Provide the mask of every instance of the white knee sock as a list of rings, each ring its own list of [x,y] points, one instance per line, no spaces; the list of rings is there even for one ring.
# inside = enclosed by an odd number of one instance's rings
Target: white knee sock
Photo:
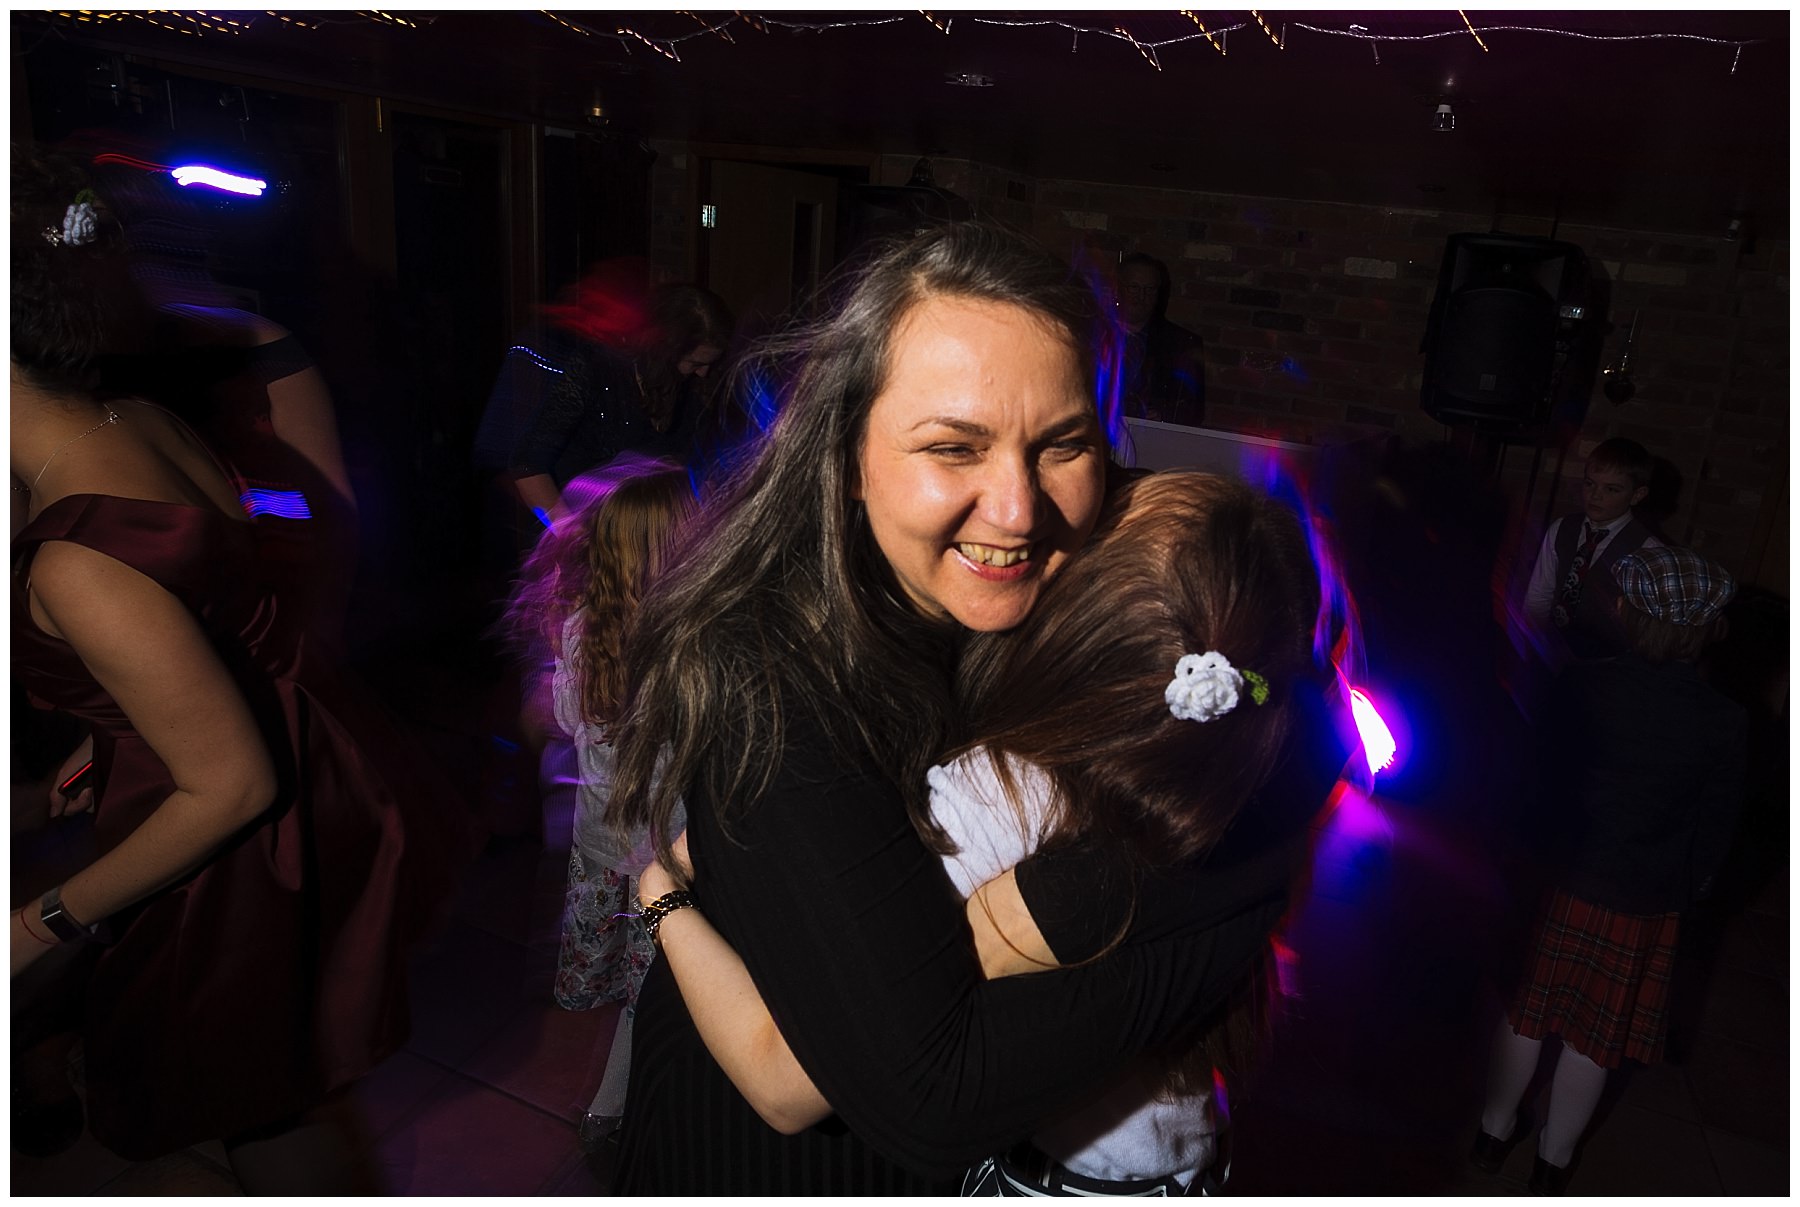
[[[1608,1070],[1565,1045],[1558,1057],[1552,1084],[1548,1115],[1538,1143],[1538,1155],[1551,1165],[1566,1168],[1572,1160],[1576,1145],[1594,1113],[1607,1080]]]
[[[1507,1019],[1503,1015],[1495,1035],[1490,1058],[1487,1087],[1481,1126],[1486,1134],[1502,1140],[1510,1138],[1516,1122],[1518,1105],[1536,1069],[1542,1041],[1523,1037],[1513,1031]]]
[[[622,1116],[628,1088],[630,1065],[633,1015],[629,1007],[621,1005],[611,1048],[601,1083],[593,1100],[588,1109],[588,1113],[607,1118]]]

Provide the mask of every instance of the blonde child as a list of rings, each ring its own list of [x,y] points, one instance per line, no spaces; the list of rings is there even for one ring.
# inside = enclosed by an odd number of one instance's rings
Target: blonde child
[[[631,1028],[643,979],[655,950],[634,913],[634,880],[655,853],[647,832],[621,834],[604,817],[613,779],[613,751],[609,734],[626,692],[620,655],[624,636],[646,590],[670,557],[678,528],[697,506],[688,472],[657,460],[622,458],[569,486],[575,512],[546,532],[512,604],[516,627],[534,630],[548,651],[551,736],[572,745],[576,770],[574,821],[555,995],[558,1005],[577,1011],[624,999],[605,1072],[581,1127],[586,1146],[619,1127],[628,1082]]]

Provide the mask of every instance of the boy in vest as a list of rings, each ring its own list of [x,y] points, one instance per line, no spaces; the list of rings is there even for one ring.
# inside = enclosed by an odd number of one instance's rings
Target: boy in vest
[[[1525,612],[1533,625],[1573,658],[1585,660],[1615,656],[1627,647],[1616,609],[1620,594],[1611,569],[1624,555],[1661,544],[1633,514],[1632,509],[1646,497],[1653,459],[1639,442],[1617,437],[1596,445],[1585,464],[1582,488],[1583,510],[1556,520],[1546,533],[1526,591]]]

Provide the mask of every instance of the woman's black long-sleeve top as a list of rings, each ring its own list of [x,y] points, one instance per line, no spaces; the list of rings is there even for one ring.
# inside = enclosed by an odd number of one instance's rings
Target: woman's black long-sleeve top
[[[1225,874],[1161,876],[1139,899],[1130,942],[1084,967],[983,982],[959,900],[935,856],[917,838],[898,791],[871,766],[846,763],[814,718],[790,716],[787,747],[770,793],[722,830],[713,802],[689,801],[689,843],[700,907],[743,959],[793,1051],[837,1116],[792,1138],[766,1127],[706,1053],[665,963],[653,965],[640,999],[616,1193],[953,1194],[965,1167],[1010,1145],[1113,1075],[1143,1050],[1181,1036],[1234,985],[1280,911],[1295,851],[1291,840],[1240,856]],[[1092,948],[1081,915],[1067,913],[1044,930],[1058,953]],[[1079,885],[1077,862],[1066,859],[1043,881]],[[1030,906],[1034,881],[1026,864],[1019,877]]]

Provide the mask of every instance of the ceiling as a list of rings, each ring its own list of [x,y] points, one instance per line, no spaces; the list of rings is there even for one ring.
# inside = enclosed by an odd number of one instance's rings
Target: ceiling
[[[1785,239],[1788,229],[1788,13],[1784,11],[1469,11],[1473,34],[1456,10],[1266,12],[1267,35],[1247,10],[1128,12],[875,11],[762,13],[538,10],[403,12],[409,28],[352,12],[288,13],[313,29],[261,14],[224,14],[251,23],[238,34],[162,29],[139,17],[81,26],[46,14],[14,13],[14,53],[30,38],[57,37],[182,63],[556,124],[581,124],[597,98],[613,127],[648,137],[974,159],[1040,178],[1089,180],[1228,193],[1558,218],[1567,222],[1722,235],[1734,216],[1752,233]],[[1453,104],[1457,129],[1440,134],[1429,127],[1438,102]],[[948,82],[963,75],[985,77],[985,87]],[[1215,46],[1197,26],[1227,32]]]

